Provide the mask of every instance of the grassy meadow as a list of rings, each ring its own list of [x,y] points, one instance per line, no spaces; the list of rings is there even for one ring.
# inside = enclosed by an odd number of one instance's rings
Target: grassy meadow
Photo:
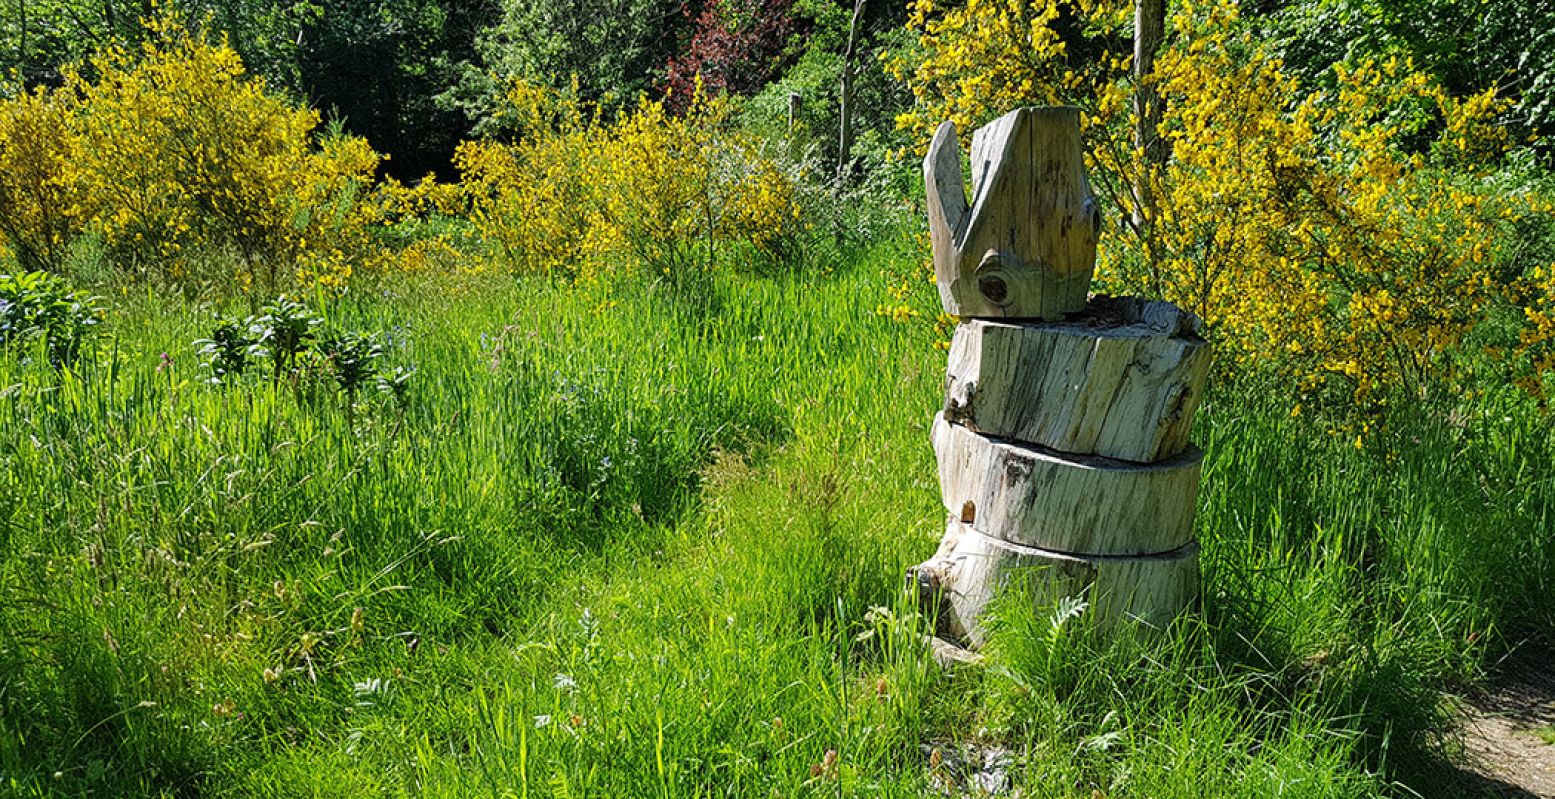
[[[1031,799],[1503,796],[1504,785],[1469,775],[1458,709],[1511,658],[1555,663],[1555,432],[1547,407],[1555,376],[1555,15],[1526,0],[1234,0],[1162,3],[1152,25],[1128,3],[550,0],[23,2],[0,10],[0,797],[500,797],[504,799],[1016,796]],[[1192,438],[1206,451],[1196,520],[1203,572],[1201,601],[1169,629],[1103,640],[1082,604],[1033,608],[1012,591],[992,604],[983,663],[941,669],[924,643],[933,626],[904,585],[904,571],[934,553],[945,525],[928,429],[941,404],[949,327],[931,284],[919,153],[947,119],[961,136],[1032,104],[1073,106],[1094,205],[1064,246],[1097,251],[1095,289],[1167,299],[1202,316],[1218,360]]]
[[[0,796],[259,796],[746,797],[963,795],[987,753],[1002,753],[1010,782],[1025,797],[1326,797],[1471,795],[1481,787],[1459,776],[1450,695],[1470,689],[1507,651],[1550,643],[1555,441],[1544,418],[1518,390],[1494,385],[1446,404],[1396,400],[1379,431],[1359,439],[1254,374],[1218,379],[1193,435],[1207,453],[1197,521],[1205,572],[1201,610],[1155,638],[1108,644],[1087,633],[1085,615],[1001,605],[986,666],[940,670],[919,640],[930,627],[901,588],[904,569],[932,554],[943,525],[927,432],[945,367],[932,325],[880,316],[881,270],[910,270],[919,253],[887,242],[845,257],[826,273],[724,274],[691,288],[631,277],[580,284],[499,275],[382,277],[313,303],[329,327],[382,331],[386,363],[415,368],[402,401],[366,392],[349,415],[329,384],[266,376],[212,386],[193,345],[229,307],[131,284],[109,286],[101,354],[69,372],[17,347],[0,354]]]

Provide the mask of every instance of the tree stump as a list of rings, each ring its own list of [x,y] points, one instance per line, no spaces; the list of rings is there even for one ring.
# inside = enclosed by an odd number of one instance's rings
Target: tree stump
[[[1211,363],[1198,318],[1168,303],[1137,298],[1088,297],[1100,219],[1084,172],[1077,110],[1021,108],[976,131],[972,145],[972,204],[963,191],[955,127],[947,121],[937,131],[924,163],[930,228],[940,295],[945,312],[962,317],[950,349],[944,404],[931,431],[948,525],[937,554],[911,571],[921,599],[938,613],[939,636],[976,648],[987,639],[977,620],[1000,590],[1022,590],[1022,601],[1051,605],[1064,597],[1084,597],[1092,620],[1106,630],[1123,623],[1163,626],[1193,604],[1198,592],[1198,548],[1192,528],[1202,455],[1188,440]]]
[[[1153,464],[1130,463],[1089,455],[1075,455],[983,435],[949,422],[941,415],[934,422],[932,436],[939,467],[942,498],[948,512],[980,529],[997,532],[1000,538],[1012,543],[1071,553],[1137,555],[1176,549],[1192,539],[1194,507],[1202,455],[1195,447]]]

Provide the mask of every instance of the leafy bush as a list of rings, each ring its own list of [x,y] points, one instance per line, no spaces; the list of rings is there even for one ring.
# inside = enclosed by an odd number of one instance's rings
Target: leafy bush
[[[569,79],[580,96],[607,109],[626,103],[662,82],[659,72],[679,42],[680,3],[673,0],[595,0],[583,6],[572,0],[499,0],[501,20],[478,34],[476,45],[483,70],[470,70],[459,87],[445,95],[445,101],[462,107],[476,122],[477,133],[500,130],[512,80],[566,90]]]
[[[351,332],[329,337],[320,342],[319,350],[340,390],[345,396],[345,405],[348,421],[353,416],[356,397],[361,389],[376,382],[378,374],[377,364],[383,353],[383,349],[375,335]]]
[[[96,298],[72,289],[63,279],[40,272],[26,272],[17,274],[0,274],[0,348],[10,348],[41,340],[51,366],[61,368],[72,366],[78,359],[105,315]]]
[[[137,51],[108,47],[85,64],[64,68],[62,89],[20,93],[0,102],[0,231],[26,269],[59,269],[72,239],[88,229],[101,235],[116,266],[131,273],[185,277],[198,253],[237,255],[241,287],[273,291],[292,282],[339,286],[358,264],[373,263],[383,255],[369,232],[383,214],[364,198],[381,158],[363,140],[344,135],[337,127],[321,130],[319,113],[296,107],[247,74],[237,52],[164,16],[146,20],[147,40]]]
[[[61,135],[73,112],[69,97],[40,89],[33,92],[21,92],[8,99],[0,100],[0,237],[10,245],[22,269],[58,271],[62,267],[70,245],[80,230],[80,199],[78,187],[66,177],[72,157],[67,139]]]
[[[309,346],[321,321],[304,305],[283,295],[262,310],[250,327],[257,335],[255,342],[255,353],[270,360],[272,367],[272,381],[277,383],[296,368],[299,357]]]
[[[1334,62],[1353,54],[1408,56],[1453,94],[1471,94],[1494,82],[1511,102],[1503,119],[1518,133],[1538,132],[1547,137],[1555,130],[1555,10],[1547,4],[1510,0],[1326,0],[1322,2],[1283,1],[1263,5],[1269,16],[1257,21],[1268,29],[1263,35],[1293,71],[1304,79],[1316,79]],[[1548,157],[1549,142],[1541,144]]]
[[[318,140],[319,113],[296,108],[250,77],[236,51],[163,17],[146,21],[152,35],[137,53],[110,48],[92,59],[87,70],[68,70],[65,89],[81,100],[68,128],[72,168],[66,178],[81,187],[93,223],[122,265],[138,271],[158,267],[178,273],[181,253],[191,247],[229,248],[240,256],[243,284],[271,291],[295,277],[336,284],[351,273],[346,253],[363,245],[357,198],[380,161],[365,141],[335,133]]]
[[[751,141],[725,128],[730,110],[727,101],[699,94],[683,116],[671,116],[660,102],[641,100],[635,110],[611,124],[587,113],[574,92],[557,92],[520,81],[510,89],[508,125],[520,132],[514,144],[489,141],[465,143],[456,156],[470,200],[472,220],[485,238],[497,244],[514,270],[586,278],[599,269],[603,257],[623,252],[674,282],[716,265],[721,244],[746,245],[763,254],[776,254],[798,225],[795,183]]]
[[[1482,180],[1511,145],[1505,130],[1494,123],[1508,105],[1493,89],[1456,97],[1404,58],[1334,63],[1318,85],[1304,86],[1257,40],[1232,0],[1175,9],[1168,23],[1168,39],[1147,82],[1165,99],[1165,114],[1157,131],[1172,155],[1166,165],[1151,164],[1131,140],[1133,84],[1125,51],[1128,4],[1095,0],[1020,0],[943,9],[930,0],[918,0],[911,25],[920,34],[916,50],[898,56],[892,67],[911,82],[922,108],[898,121],[923,135],[942,118],[955,119],[962,132],[1010,108],[1037,100],[1081,106],[1094,181],[1132,223],[1103,233],[1099,275],[1110,289],[1161,296],[1198,312],[1218,331],[1221,351],[1243,366],[1272,367],[1309,391],[1336,390],[1363,408],[1381,400],[1386,386],[1403,384],[1420,391],[1451,376],[1464,356],[1464,341],[1498,308],[1514,311],[1507,299],[1536,294],[1508,226],[1548,207],[1543,199]],[[1525,348],[1545,341],[1536,331],[1522,335]]]
[[[210,382],[214,384],[227,384],[240,378],[247,368],[250,358],[256,354],[258,340],[253,334],[253,318],[245,319],[221,319],[214,327],[210,338],[195,341],[198,351],[204,359],[203,364],[211,373]]]
[[[670,60],[667,67],[668,101],[674,110],[681,111],[691,104],[699,91],[704,90],[714,93],[732,92],[738,95],[752,95],[769,81],[785,56],[790,40],[800,29],[791,13],[792,0],[710,0],[695,18],[694,31],[686,50]]]
[[[213,385],[237,386],[253,360],[269,360],[272,385],[286,383],[298,389],[311,389],[331,380],[342,394],[349,427],[354,421],[357,400],[363,389],[375,388],[404,410],[414,369],[404,365],[384,369],[385,336],[371,332],[321,332],[322,320],[307,305],[282,295],[252,317],[217,319],[209,338],[194,342]]]

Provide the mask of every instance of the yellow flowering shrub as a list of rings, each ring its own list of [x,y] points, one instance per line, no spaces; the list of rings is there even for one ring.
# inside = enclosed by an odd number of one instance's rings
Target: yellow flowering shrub
[[[469,218],[483,237],[500,251],[511,269],[573,277],[592,268],[595,256],[611,246],[598,238],[598,231],[604,227],[594,206],[590,182],[599,171],[593,164],[598,154],[598,123],[586,115],[573,92],[558,92],[517,80],[509,89],[501,123],[519,133],[516,142],[468,141],[460,145],[454,158],[469,205]]]
[[[1064,102],[1081,107],[1094,181],[1125,216],[1136,212],[1135,186],[1144,183],[1157,203],[1144,227],[1107,226],[1097,266],[1103,288],[1161,296],[1200,313],[1217,333],[1218,349],[1231,362],[1274,367],[1298,379],[1304,389],[1344,386],[1353,400],[1368,404],[1386,387],[1401,384],[1418,389],[1451,372],[1469,334],[1510,297],[1545,298],[1527,309],[1526,351],[1555,342],[1555,326],[1545,314],[1555,294],[1500,271],[1508,249],[1503,222],[1540,211],[1539,201],[1524,194],[1486,189],[1477,178],[1511,143],[1493,121],[1506,104],[1492,90],[1454,98],[1405,59],[1334,64],[1326,87],[1304,87],[1242,26],[1235,1],[1176,5],[1150,81],[1167,106],[1158,132],[1171,150],[1165,169],[1151,169],[1132,141],[1132,85],[1127,57],[1072,58],[1054,25],[1066,13],[1097,34],[1126,28],[1129,4],[1094,0],[975,0],[949,10],[916,0],[911,24],[918,33],[918,52],[889,65],[913,86],[920,109],[898,121],[923,137],[942,118],[954,119],[964,133],[1015,105]]]
[[[1531,369],[1517,378],[1520,385],[1543,398],[1548,388],[1547,376],[1555,373],[1555,265],[1534,268],[1515,288],[1522,305],[1526,324],[1520,332],[1517,353],[1526,359]],[[1555,204],[1544,202],[1539,209],[1544,214],[1555,214]]]
[[[928,136],[943,120],[951,120],[966,137],[974,127],[1020,105],[1074,105],[1090,110],[1086,133],[1098,117],[1098,101],[1114,101],[1122,95],[1112,88],[1127,72],[1127,60],[1108,53],[1074,53],[1057,26],[1061,18],[1074,18],[1086,32],[1116,31],[1130,19],[1132,4],[1126,0],[967,0],[963,3],[944,0],[910,0],[908,27],[916,36],[915,46],[903,51],[883,53],[886,69],[908,84],[916,100],[913,109],[898,117],[898,126],[919,135],[926,147]]]
[[[519,132],[515,142],[480,141],[463,144],[455,157],[470,198],[470,217],[485,238],[497,245],[515,269],[588,278],[619,253],[674,281],[717,264],[720,246],[743,243],[759,253],[774,254],[797,227],[799,213],[794,182],[750,140],[727,128],[729,108],[725,100],[697,96],[683,115],[671,115],[661,102],[643,100],[612,123],[587,113],[573,95],[519,82],[509,91],[507,124]]]
[[[240,280],[270,294],[292,279],[331,286],[347,279],[354,264],[370,256],[365,226],[373,214],[359,203],[381,159],[362,139],[341,135],[318,136],[319,114],[292,106],[246,73],[240,56],[225,43],[215,43],[163,16],[146,21],[150,35],[139,50],[110,48],[97,54],[85,69],[67,69],[60,95],[72,98],[71,111],[52,135],[60,152],[69,153],[58,181],[80,195],[78,215],[102,236],[117,265],[136,271],[159,271],[177,277],[193,250],[216,249],[235,253],[241,265]]]
[[[71,158],[66,141],[60,134],[72,112],[68,98],[40,89],[0,101],[0,241],[18,260],[23,271],[57,271],[62,265],[70,245],[80,230],[81,199],[74,183],[66,177]]]

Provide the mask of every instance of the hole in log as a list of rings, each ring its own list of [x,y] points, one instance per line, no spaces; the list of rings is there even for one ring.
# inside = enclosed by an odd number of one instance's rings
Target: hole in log
[[[976,394],[976,384],[970,381],[957,383],[947,379],[950,384],[946,392],[947,396],[944,412],[945,417],[948,421],[966,424],[972,420],[975,415],[973,408]],[[969,427],[975,430],[975,425],[968,424]]]
[[[960,517],[961,522],[967,524],[971,524],[975,522],[976,510],[975,503],[969,499],[962,506]]]
[[[995,304],[1003,304],[1007,301],[1009,293],[1008,286],[1003,278],[995,275],[985,275],[978,278],[979,290],[987,300]]]
[[[1171,411],[1162,419],[1161,426],[1177,423],[1184,415],[1185,409],[1192,397],[1192,387],[1186,385],[1181,387],[1171,404]]]

